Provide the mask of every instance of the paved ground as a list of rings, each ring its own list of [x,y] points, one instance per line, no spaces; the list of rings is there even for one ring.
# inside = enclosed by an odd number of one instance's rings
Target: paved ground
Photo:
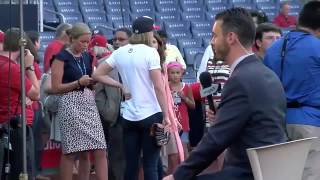
[[[53,175],[49,176],[45,176],[42,178],[36,178],[36,180],[59,180],[60,179],[58,175]],[[90,180],[96,180],[95,176],[93,173],[90,177]],[[75,176],[74,174],[73,180],[77,180],[78,179],[76,174]]]

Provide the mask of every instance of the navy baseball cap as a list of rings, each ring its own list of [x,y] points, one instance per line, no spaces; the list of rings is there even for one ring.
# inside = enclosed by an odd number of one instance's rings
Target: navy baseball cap
[[[134,21],[132,25],[132,27],[133,33],[138,34],[154,31],[152,30],[155,30],[154,21],[151,17],[146,16],[142,16],[140,17],[139,17],[135,20]]]

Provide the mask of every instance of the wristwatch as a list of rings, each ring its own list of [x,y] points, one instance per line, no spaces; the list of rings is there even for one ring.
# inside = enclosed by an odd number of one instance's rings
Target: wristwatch
[[[26,67],[26,70],[33,71],[35,70],[33,65],[29,65],[31,66]]]

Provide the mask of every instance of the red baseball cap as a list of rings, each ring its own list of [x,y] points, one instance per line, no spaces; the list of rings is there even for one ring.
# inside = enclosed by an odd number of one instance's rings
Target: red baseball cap
[[[4,32],[0,31],[0,43],[3,43],[4,39],[4,34],[5,36]]]
[[[154,30],[160,30],[161,28],[161,26],[159,25],[154,25],[153,28],[154,26]]]
[[[102,35],[97,34],[92,37],[94,38],[92,38],[89,46],[92,47],[96,46],[103,47],[107,47],[107,43],[108,43],[107,39]]]

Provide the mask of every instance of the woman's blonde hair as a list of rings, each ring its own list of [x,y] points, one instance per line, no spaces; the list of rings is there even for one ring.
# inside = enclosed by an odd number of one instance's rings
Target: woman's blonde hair
[[[152,40],[149,34],[151,32],[147,32],[145,33],[137,34],[133,33],[129,40],[129,43],[132,44],[144,44],[148,46],[152,46],[151,45]]]
[[[78,39],[81,36],[87,34],[91,34],[91,31],[87,24],[81,23],[77,23],[73,25],[71,29],[66,30],[67,35],[72,39],[70,40],[74,39]]]

